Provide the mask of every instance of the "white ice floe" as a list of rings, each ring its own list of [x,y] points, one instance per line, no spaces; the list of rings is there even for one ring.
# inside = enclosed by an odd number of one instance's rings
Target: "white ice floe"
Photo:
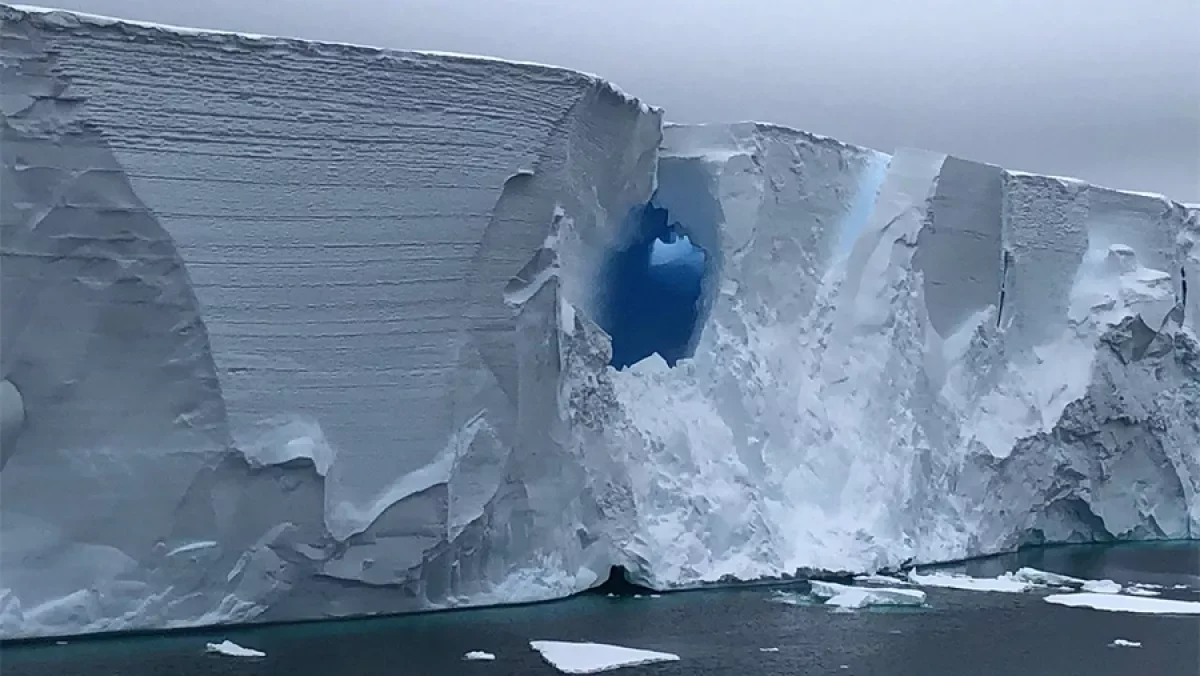
[[[758,649],[760,652],[769,653],[779,652],[780,649],[777,647],[763,647]]]
[[[1143,614],[1177,614],[1200,615],[1200,602],[1135,597],[1113,594],[1083,592],[1079,593],[1048,595],[1044,600],[1049,603],[1071,607],[1077,607],[1116,612],[1125,612]]]
[[[926,594],[921,590],[875,587],[856,587],[826,582],[814,581],[810,583],[813,596],[824,600],[824,604],[846,608],[858,608],[887,605],[896,606],[919,606],[925,604]]]
[[[220,643],[206,643],[206,652],[220,654],[233,657],[266,657],[264,652],[241,646],[228,640],[225,640]]]
[[[470,651],[465,653],[463,659],[469,661],[493,661],[497,658],[495,654],[483,651]]]
[[[1086,592],[1105,594],[1118,594],[1123,590],[1123,586],[1111,580],[1105,580],[1086,580],[1082,586],[1082,590]]]
[[[1005,575],[995,578],[978,578],[960,574],[940,573],[920,574],[914,569],[908,573],[909,581],[920,586],[949,588],[970,591],[1017,593],[1024,592],[1032,589],[1035,585],[1018,579],[1011,575]]]
[[[1022,567],[1010,575],[1013,579],[1033,585],[1053,587],[1081,587],[1088,581],[1082,579],[1026,567]]]
[[[585,642],[531,641],[530,646],[539,653],[550,664],[563,673],[574,674],[592,674],[625,667],[680,660],[679,656],[668,653],[622,647],[613,645]]]
[[[1143,585],[1133,585],[1126,588],[1125,593],[1133,596],[1150,597],[1160,596],[1161,592]]]
[[[1112,641],[1109,645],[1111,647],[1122,647],[1141,648],[1142,643],[1119,638]]]
[[[1078,590],[1100,594],[1120,594],[1124,586],[1110,579],[1094,580],[1079,578],[1031,568],[1023,567],[1014,572],[1008,573],[992,578],[982,578],[953,573],[932,573],[923,575],[914,570],[909,572],[909,581],[922,586],[952,588],[961,590],[1018,593],[1037,589],[1054,588],[1065,590]],[[1131,592],[1137,595],[1147,596],[1156,594]]]

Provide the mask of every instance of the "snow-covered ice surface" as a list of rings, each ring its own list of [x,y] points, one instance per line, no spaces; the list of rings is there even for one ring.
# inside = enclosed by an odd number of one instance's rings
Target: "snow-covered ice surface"
[[[1080,592],[1082,593],[1054,594],[1044,597],[1046,602],[1059,605],[1115,612],[1121,612],[1145,614],[1200,615],[1200,602],[1152,598],[1144,598],[1114,594]]]
[[[673,654],[597,643],[550,641],[531,641],[530,646],[542,655],[547,662],[563,673],[574,674],[587,674],[604,672],[620,668],[680,660],[679,656]]]
[[[1021,593],[1034,589],[1037,583],[1026,581],[1011,575],[1006,575],[995,578],[979,578],[961,574],[936,572],[925,574],[921,574],[914,570],[909,573],[909,581],[920,586],[945,588],[969,591],[1012,593]]]
[[[497,658],[495,654],[483,651],[470,651],[464,654],[464,660],[471,661],[493,661]]]
[[[1200,536],[1200,348],[1196,336],[1200,297],[1184,280],[1200,280],[1200,214],[1159,196],[1125,193],[914,150],[887,154],[764,123],[663,127],[661,113],[593,76],[542,65],[198,31],[1,6],[3,217],[0,314],[3,416],[0,637],[370,614],[555,598],[596,586],[615,564],[657,590],[818,569],[871,573],[885,567],[956,559],[1042,542]],[[615,372],[609,337],[600,328],[605,257],[639,236],[631,214],[652,199],[707,256],[694,357],[670,369],[657,357]]]
[[[957,573],[934,572],[923,575],[914,569],[908,573],[908,582],[922,586],[949,588],[970,591],[1020,593],[1038,589],[1074,589],[1099,594],[1118,594],[1124,591],[1133,595],[1154,596],[1159,594],[1145,585],[1134,584],[1127,588],[1109,579],[1097,580],[1083,579],[1035,569],[1024,567],[1016,571],[991,578],[975,577]]]
[[[1128,647],[1137,648],[1142,646],[1141,642],[1137,642],[1119,638],[1114,640],[1109,644],[1111,648],[1112,647]]]
[[[224,640],[219,643],[206,643],[206,651],[210,653],[219,654],[233,657],[250,658],[257,658],[267,656],[264,652],[242,646],[228,640]]]

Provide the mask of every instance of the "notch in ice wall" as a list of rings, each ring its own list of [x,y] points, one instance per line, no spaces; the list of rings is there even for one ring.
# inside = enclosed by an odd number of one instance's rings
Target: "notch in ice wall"
[[[25,421],[3,474],[4,608],[19,609],[5,636],[262,619],[291,619],[419,609],[450,603],[547,598],[580,591],[610,567],[607,540],[561,408],[560,313],[589,314],[601,254],[619,240],[622,216],[650,198],[661,131],[660,114],[594,77],[546,66],[174,29],[73,14],[1,6],[4,114],[3,374],[23,396]]]
[[[704,251],[692,243],[685,226],[672,220],[668,210],[655,206],[653,201],[632,211],[628,218],[634,223],[626,227],[638,234],[622,248],[607,255],[600,284],[604,286],[604,300],[598,319],[601,327],[612,337],[612,364],[617,368],[624,368],[656,353],[672,367],[682,358],[690,357],[705,318],[700,311],[709,305],[702,296],[705,286],[703,281],[711,266]]]

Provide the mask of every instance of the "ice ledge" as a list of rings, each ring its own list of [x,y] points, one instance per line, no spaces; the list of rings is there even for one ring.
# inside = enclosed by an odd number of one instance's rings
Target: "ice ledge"
[[[574,74],[607,89],[629,101],[645,107],[647,112],[661,112],[660,108],[651,106],[628,94],[615,84],[594,74],[537,62],[502,59],[497,57],[432,50],[404,50],[332,41],[323,41],[201,28],[191,28],[32,5],[0,5],[0,20],[16,21],[29,17],[61,29],[71,29],[89,26],[99,28],[117,28],[131,35],[152,39],[166,34],[193,39],[204,39],[219,42],[237,41],[261,48],[284,46],[342,50],[376,55],[380,58],[420,57],[456,62],[483,62],[506,68]]]

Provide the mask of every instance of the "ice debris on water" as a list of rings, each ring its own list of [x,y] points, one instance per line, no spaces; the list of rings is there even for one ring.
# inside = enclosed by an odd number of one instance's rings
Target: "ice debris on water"
[[[1114,612],[1123,612],[1139,614],[1194,615],[1200,615],[1200,602],[1137,597],[1114,594],[1087,592],[1065,594],[1055,594],[1044,597],[1045,602],[1057,605]]]
[[[811,581],[811,595],[824,600],[824,604],[849,609],[862,608],[872,606],[920,606],[925,603],[926,595],[922,590],[878,587],[858,587],[819,581]]]
[[[495,654],[483,651],[470,651],[464,654],[463,659],[469,661],[493,661],[497,658]]]
[[[265,657],[267,653],[257,650],[241,646],[228,640],[225,640],[220,643],[206,643],[206,652],[234,657],[251,658],[256,658]]]
[[[951,588],[960,590],[1013,593],[1020,593],[1037,589],[1054,588],[1062,590],[1077,590],[1101,594],[1119,594],[1125,587],[1112,580],[1089,580],[1031,568],[1023,567],[1014,572],[1005,573],[993,578],[974,577],[958,573],[939,573],[920,574],[914,569],[908,573],[909,582],[923,586]],[[1156,595],[1152,592],[1137,594],[1140,595]]]
[[[679,661],[679,655],[668,653],[623,647],[614,645],[585,642],[543,641],[530,641],[531,648],[540,653],[544,660],[563,673],[572,674],[585,674],[598,673],[624,667],[637,666],[662,662]]]
[[[942,573],[937,572],[926,574],[920,574],[914,569],[908,575],[909,581],[919,586],[947,588],[969,591],[1016,593],[1024,592],[1034,588],[1033,584],[1018,579],[1009,575],[1005,575],[994,578],[978,578],[962,574]]]
[[[1123,586],[1113,581],[1105,579],[1106,580],[1091,580],[1085,581],[1081,587],[1083,591],[1096,593],[1109,594],[1116,594],[1121,593]]]
[[[1119,638],[1114,640],[1108,645],[1111,647],[1124,647],[1141,648],[1142,643]]]
[[[877,574],[871,574],[869,575],[859,575],[854,578],[856,582],[867,584],[889,586],[913,584],[904,578],[887,575]]]

